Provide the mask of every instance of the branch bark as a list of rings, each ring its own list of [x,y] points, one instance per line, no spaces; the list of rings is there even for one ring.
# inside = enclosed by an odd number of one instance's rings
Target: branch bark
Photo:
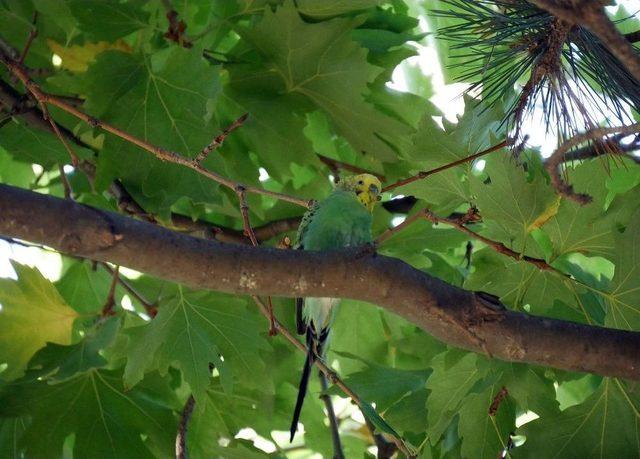
[[[0,235],[41,243],[71,254],[129,267],[148,274],[194,287],[239,294],[297,297],[301,296],[349,298],[371,302],[403,317],[446,343],[472,351],[484,351],[503,360],[538,364],[563,369],[640,380],[640,333],[586,325],[535,316],[508,310],[500,305],[485,301],[481,295],[455,287],[418,270],[399,260],[353,249],[330,252],[295,251],[230,245],[191,237],[151,224],[65,200],[5,185],[0,185]]]

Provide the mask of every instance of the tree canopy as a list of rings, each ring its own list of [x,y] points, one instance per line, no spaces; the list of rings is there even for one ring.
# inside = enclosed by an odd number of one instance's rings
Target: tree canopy
[[[494,0],[0,0],[0,234],[5,252],[31,246],[30,258],[11,257],[12,276],[0,278],[0,457],[74,458],[209,457],[233,458],[374,457],[467,458],[640,457],[640,170],[636,153],[640,148],[640,19],[622,3],[605,8],[600,1]],[[375,246],[314,254],[290,250],[302,215],[313,202],[326,196],[342,177],[367,171],[383,182],[382,201],[373,212]],[[313,377],[301,418],[302,434],[290,445],[287,432],[304,355],[303,340],[295,335],[294,300],[298,295],[343,297],[326,360],[315,364],[330,386]],[[333,400],[343,456],[337,456],[324,401]],[[46,273],[44,257],[53,254],[61,269]],[[454,121],[449,110],[454,102],[464,106]]]

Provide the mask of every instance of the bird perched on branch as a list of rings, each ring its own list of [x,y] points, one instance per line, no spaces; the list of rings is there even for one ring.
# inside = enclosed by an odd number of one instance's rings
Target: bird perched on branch
[[[372,243],[372,213],[376,202],[380,200],[381,182],[377,177],[369,174],[361,174],[345,178],[338,183],[334,191],[325,199],[317,203],[305,214],[299,227],[297,241],[294,248],[304,250],[327,250],[366,245]],[[322,358],[326,349],[330,331],[340,299],[334,298],[297,298],[296,303],[296,320],[298,333],[306,335],[307,354],[299,386],[299,390],[290,430],[290,441],[294,439],[314,359]]]

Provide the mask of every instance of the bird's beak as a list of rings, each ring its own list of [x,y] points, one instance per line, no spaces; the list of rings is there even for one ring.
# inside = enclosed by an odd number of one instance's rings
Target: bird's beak
[[[378,195],[379,191],[378,187],[374,184],[371,184],[369,188],[369,190],[372,194],[377,195]]]

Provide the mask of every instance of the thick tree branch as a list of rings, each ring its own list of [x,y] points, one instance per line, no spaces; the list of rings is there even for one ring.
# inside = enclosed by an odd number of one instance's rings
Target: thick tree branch
[[[505,360],[544,365],[567,370],[581,371],[640,380],[640,333],[586,325],[540,317],[508,310],[484,300],[482,295],[460,289],[428,275],[399,260],[352,249],[330,252],[294,251],[229,245],[186,236],[161,227],[85,206],[77,203],[0,184],[0,235],[41,243],[67,253],[129,267],[148,274],[194,287],[239,294],[284,296],[341,297],[371,302],[403,317],[446,343],[473,351],[488,351],[492,356]]]
[[[179,230],[194,233],[199,233],[203,237],[215,239],[227,243],[251,244],[249,239],[243,235],[243,231],[218,225],[202,220],[195,220],[183,215],[171,213],[171,224]],[[50,124],[45,120],[42,112],[34,105],[30,106],[26,105],[23,97],[4,81],[0,79],[0,105],[7,107],[9,115],[19,118],[31,127],[55,134]],[[123,212],[151,223],[159,223],[155,216],[145,211],[135,200],[119,180],[115,180],[109,187],[108,191],[115,199],[118,206]],[[292,217],[273,221],[254,228],[254,232],[259,242],[271,239],[283,233],[297,229],[301,217]],[[91,146],[85,143],[64,127],[59,126],[61,134],[67,141],[80,147],[92,150]],[[79,168],[87,175],[90,180],[94,179],[96,172],[95,165],[87,161],[80,161]]]

